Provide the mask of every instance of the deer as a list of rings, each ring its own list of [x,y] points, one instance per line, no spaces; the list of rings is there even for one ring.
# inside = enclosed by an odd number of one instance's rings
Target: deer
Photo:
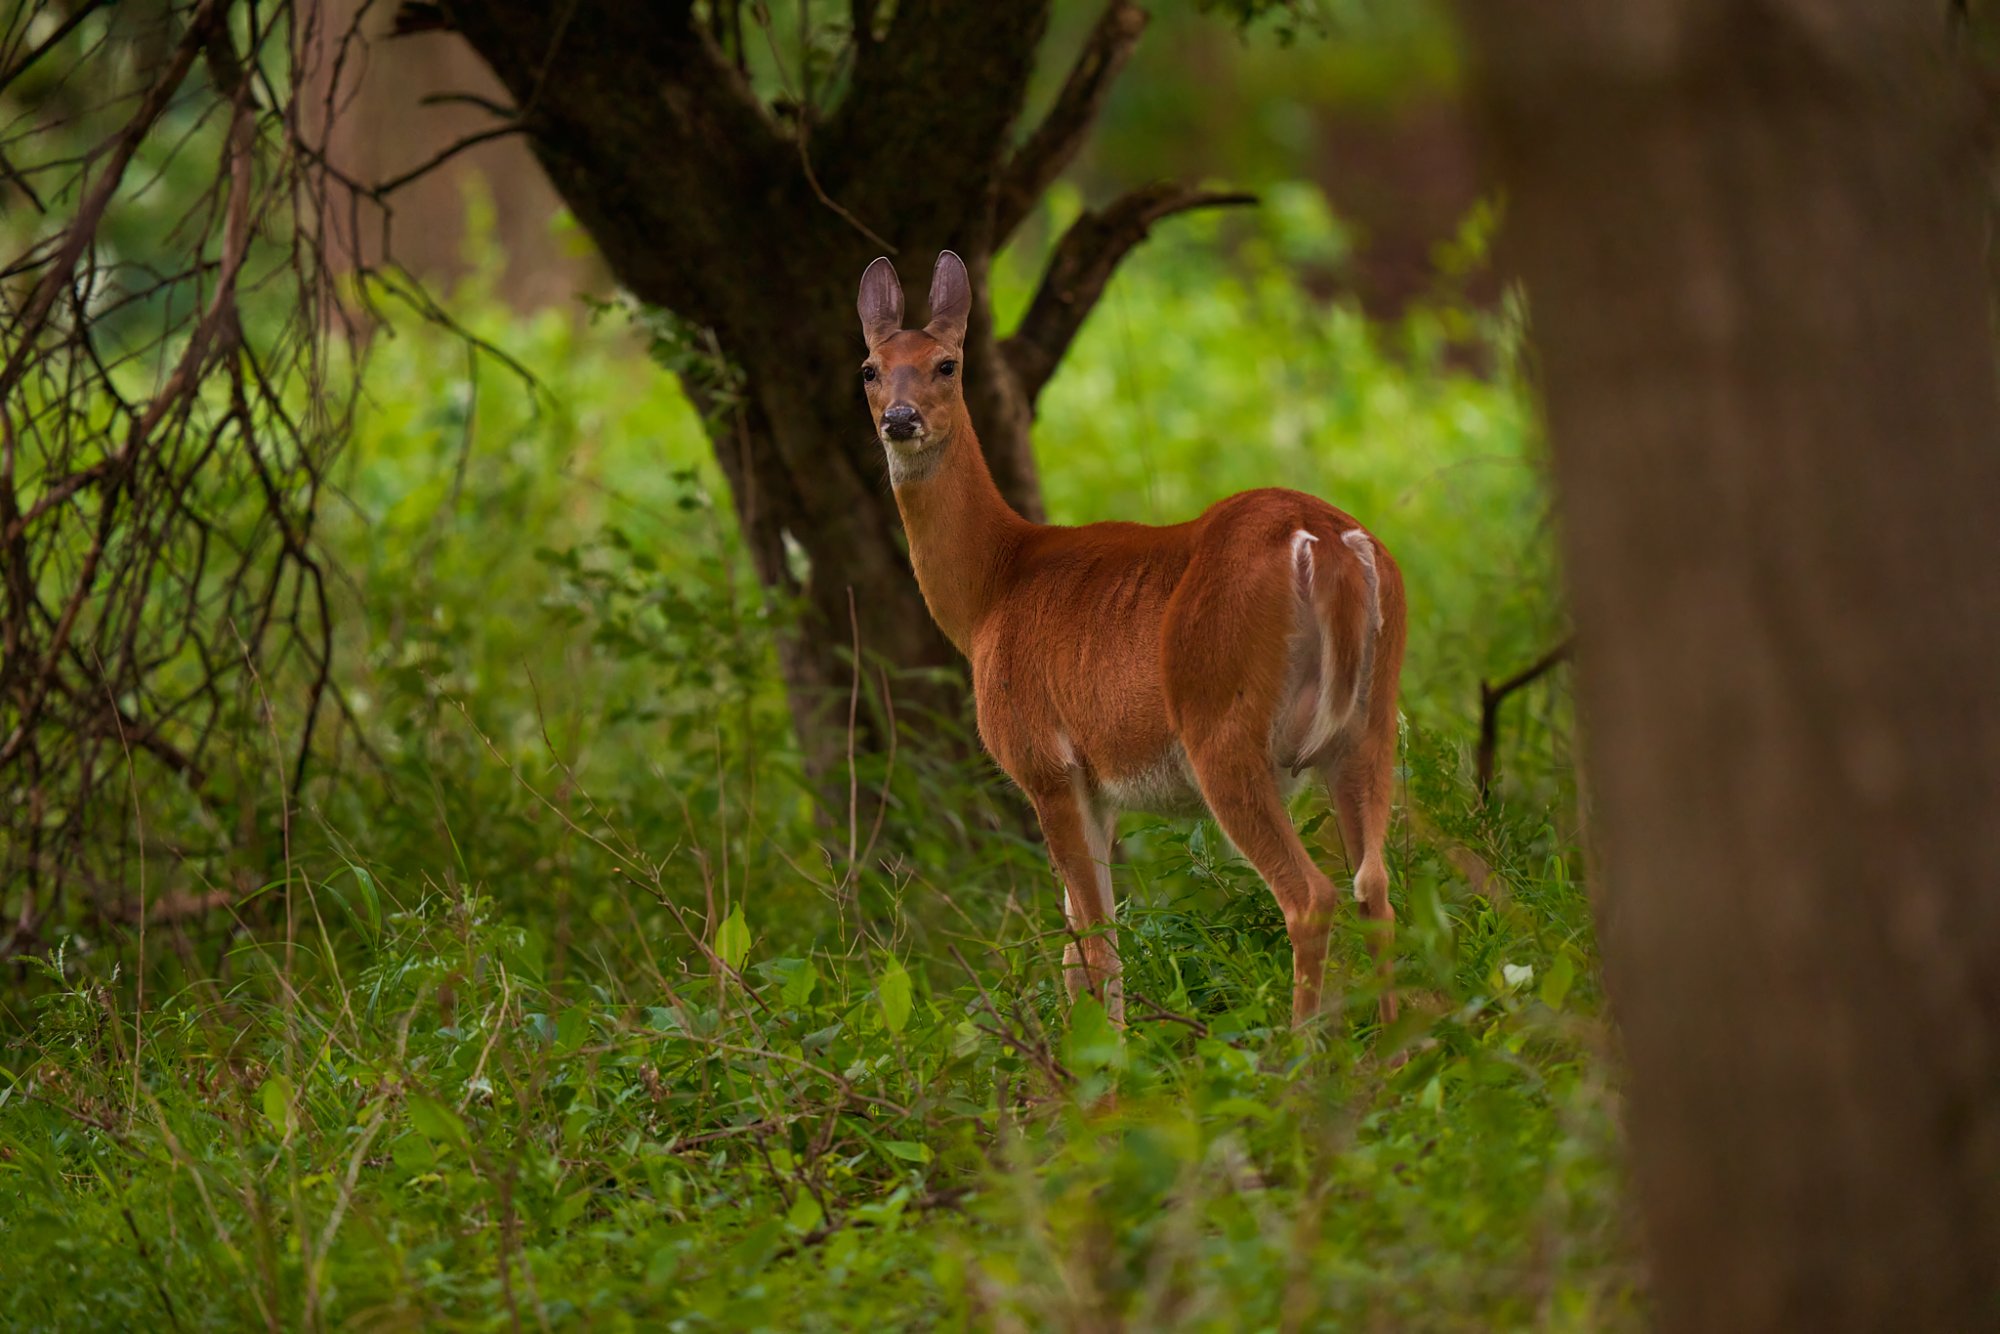
[[[1381,985],[1378,1012],[1385,1026],[1398,1012],[1389,977],[1394,921],[1384,849],[1391,811],[1407,607],[1399,568],[1383,544],[1345,512],[1300,491],[1271,487],[1229,495],[1189,522],[1162,526],[1113,521],[1064,526],[1031,522],[1006,503],[989,470],[964,399],[962,365],[972,288],[965,263],[948,249],[935,261],[925,326],[903,329],[904,290],[887,256],[867,265],[856,302],[867,353],[860,372],[921,594],[939,630],[969,662],[979,739],[1032,806],[1063,891],[1068,938],[1062,969],[1072,1003],[1088,991],[1122,1028],[1124,1002],[1109,856],[1121,810],[1176,816],[1208,814],[1266,883],[1282,912],[1292,949],[1292,1024],[1305,1028],[1320,1016],[1329,932],[1341,895],[1307,850],[1286,806],[1308,772],[1323,780],[1353,872],[1352,886]]]

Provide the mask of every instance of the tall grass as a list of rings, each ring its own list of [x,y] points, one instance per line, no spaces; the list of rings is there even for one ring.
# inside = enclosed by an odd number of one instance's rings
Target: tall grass
[[[893,813],[873,839],[815,812],[787,733],[769,627],[789,613],[755,588],[695,418],[616,320],[516,319],[472,282],[452,308],[537,376],[535,390],[436,331],[405,328],[370,363],[367,411],[324,533],[346,577],[341,663],[354,715],[307,807],[284,818],[257,802],[209,851],[147,864],[232,890],[241,931],[163,921],[146,940],[73,938],[7,1000],[0,1103],[0,1320],[31,1327],[1305,1328],[1604,1327],[1637,1320],[1638,1286],[1621,1209],[1616,1097],[1576,839],[1560,687],[1532,691],[1510,723],[1498,803],[1474,804],[1466,751],[1478,679],[1514,668],[1558,630],[1533,417],[1510,373],[1507,322],[1443,306],[1390,331],[1301,295],[1288,266],[1338,253],[1339,234],[1303,193],[1280,191],[1249,235],[1177,222],[1132,261],[1044,399],[1037,444],[1055,517],[1172,520],[1245,485],[1312,489],[1362,517],[1400,556],[1415,607],[1392,868],[1407,1019],[1378,1032],[1358,929],[1343,922],[1334,954],[1335,1017],[1317,1033],[1289,1030],[1289,948],[1270,896],[1209,825],[1128,819],[1119,881],[1131,1028],[1062,995],[1059,895],[1038,849],[990,814],[1011,800],[989,767],[955,768],[926,755],[920,724],[885,783]],[[1298,811],[1332,866],[1340,855],[1317,796]],[[1449,345],[1468,342],[1501,373],[1463,375]],[[1001,268],[1002,310],[1018,307],[1025,266]],[[138,791],[135,819],[172,808],[171,795]]]

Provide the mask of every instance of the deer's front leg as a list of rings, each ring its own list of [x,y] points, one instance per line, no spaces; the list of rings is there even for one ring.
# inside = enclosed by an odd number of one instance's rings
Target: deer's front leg
[[[1087,989],[1101,1000],[1113,1024],[1124,1025],[1121,971],[1115,937],[1115,911],[1108,857],[1113,812],[1098,809],[1084,788],[1080,776],[1073,776],[1062,786],[1031,794],[1053,866],[1065,886],[1065,912],[1072,939],[1064,951],[1066,985],[1073,1000]]]

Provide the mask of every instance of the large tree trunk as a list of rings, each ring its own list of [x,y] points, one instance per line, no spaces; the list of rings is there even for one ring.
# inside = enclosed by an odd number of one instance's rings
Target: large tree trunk
[[[978,294],[967,349],[967,396],[998,484],[1019,511],[1041,517],[1029,432],[1035,399],[1122,256],[1164,215],[1232,198],[1161,185],[1083,217],[1064,238],[1023,328],[1003,343],[993,331],[984,278],[991,257],[1075,150],[1145,23],[1132,0],[1110,0],[1044,122],[1017,149],[1012,137],[1047,16],[1047,2],[965,6],[940,0],[902,0],[884,34],[869,3],[855,3],[851,74],[836,105],[774,111],[756,97],[729,47],[731,31],[755,21],[736,4],[716,4],[717,31],[701,26],[688,5],[618,0],[405,3],[404,30],[456,29],[511,92],[538,158],[623,285],[708,331],[741,378],[731,400],[710,400],[716,453],[731,482],[742,528],[765,583],[802,596],[808,615],[780,651],[808,764],[824,772],[844,751],[854,629],[864,652],[910,673],[898,687],[900,716],[964,710],[964,680],[918,595],[858,378],[862,349],[853,303],[860,271],[885,250],[911,257],[910,311],[921,311],[931,256],[955,248],[974,272]],[[800,588],[786,556],[789,537],[810,565]],[[864,717],[861,747],[879,743],[878,721]],[[700,400],[708,387],[684,375]]]
[[[1606,881],[1599,905],[1607,972],[1631,1064],[1630,1131],[1663,1326],[1686,1330],[1973,1329],[2000,1324],[2000,542],[2000,427],[1981,253],[1980,180],[1968,118],[1941,51],[1943,7],[1858,0],[1629,0],[1617,5],[1515,0],[1465,5],[1509,201],[1509,242],[1532,299],[1579,631],[1580,683]]]
[[[625,286],[641,298],[713,331],[722,354],[742,375],[738,404],[710,414],[718,457],[730,479],[741,527],[766,584],[803,597],[806,617],[780,647],[793,710],[810,767],[824,772],[844,748],[845,703],[854,673],[848,658],[856,625],[863,649],[915,674],[953,662],[916,592],[857,378],[861,350],[850,291],[865,263],[884,247],[861,231],[871,220],[895,232],[899,247],[957,245],[977,255],[984,249],[983,193],[952,199],[943,189],[956,170],[917,173],[916,217],[880,198],[853,198],[846,217],[816,198],[798,153],[715,45],[671,6],[580,2],[558,33],[555,8],[526,3],[451,5],[452,22],[494,69],[533,123],[532,143],[550,177]],[[1039,509],[1024,433],[999,432],[989,446],[1019,505]],[[995,48],[1014,50],[1023,84],[1043,17],[1038,7],[1025,7],[1030,34],[986,34]],[[1002,69],[990,117],[1009,124],[1019,107]],[[786,538],[807,558],[803,588],[792,577]],[[924,706],[953,708],[952,690],[931,685]],[[840,183],[844,174],[820,161],[815,176]]]

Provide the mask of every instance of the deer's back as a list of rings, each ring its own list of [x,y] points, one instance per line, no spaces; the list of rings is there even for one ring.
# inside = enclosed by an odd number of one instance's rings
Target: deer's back
[[[1225,605],[1230,587],[1290,565],[1293,534],[1305,527],[1332,534],[1355,525],[1327,503],[1299,492],[1270,489],[1229,496],[1191,523],[1161,527],[1117,522],[1035,529],[1015,554],[1005,575],[1006,591],[974,635],[970,647],[980,731],[987,748],[1016,782],[1031,792],[1063,784],[1074,767],[1118,805],[1172,813],[1199,806],[1171,720],[1162,665],[1168,615],[1195,616],[1195,625],[1178,627],[1176,639],[1207,638],[1225,661],[1232,650],[1229,606],[1214,607],[1212,636],[1200,622],[1212,613],[1174,594],[1194,582],[1220,589]],[[1268,664],[1269,671],[1292,674],[1289,660]]]

